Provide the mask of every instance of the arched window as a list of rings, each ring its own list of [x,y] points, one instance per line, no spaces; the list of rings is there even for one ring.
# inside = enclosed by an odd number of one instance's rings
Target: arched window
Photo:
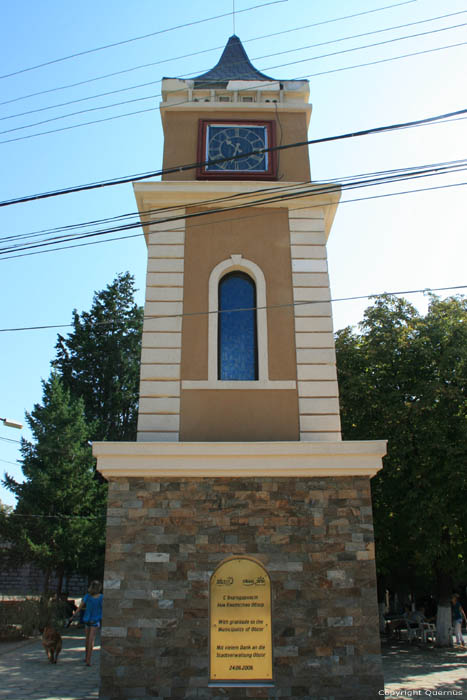
[[[218,380],[258,380],[258,349],[256,299],[256,285],[252,278],[244,272],[236,270],[221,278],[218,288]],[[235,311],[235,309],[247,309],[240,311]]]
[[[182,389],[220,389],[227,390],[250,389],[296,389],[296,380],[269,380],[266,282],[264,274],[258,265],[239,254],[232,254],[229,259],[221,261],[213,268],[209,277],[208,349],[208,380],[182,380]],[[227,313],[233,309],[251,309],[256,307],[256,311]]]

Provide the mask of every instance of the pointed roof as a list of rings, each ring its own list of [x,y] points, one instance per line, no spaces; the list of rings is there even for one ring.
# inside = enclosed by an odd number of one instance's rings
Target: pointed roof
[[[254,81],[269,81],[276,80],[260,72],[252,65],[238,36],[234,35],[229,38],[220,59],[214,68],[194,78],[195,83],[199,82],[204,84],[197,87],[203,87],[205,82],[209,86],[220,83],[225,83],[231,80]]]

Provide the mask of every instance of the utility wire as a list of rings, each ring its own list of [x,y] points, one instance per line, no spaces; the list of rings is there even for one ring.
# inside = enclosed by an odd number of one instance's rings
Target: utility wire
[[[454,171],[465,168],[467,159],[452,161],[380,171],[348,176],[344,176],[327,180],[324,186],[328,189],[332,183],[336,183],[339,187],[345,184],[349,184],[364,178],[371,184],[371,179],[380,176],[391,178],[425,172],[429,175],[434,171],[443,172],[447,170]],[[176,221],[179,217],[169,215],[191,206],[207,206],[244,198],[246,193],[238,192],[232,194],[188,203],[182,206],[176,205],[171,207],[150,209],[144,211],[144,225],[149,225],[153,223],[163,223],[169,221]],[[28,238],[32,239],[41,236],[89,227],[89,226],[130,219],[138,218],[136,224],[141,225],[138,211],[125,214],[121,214],[113,217],[48,229],[30,233],[7,236],[0,238],[0,243],[5,243],[14,247],[25,243],[14,243],[15,240],[23,241]],[[314,185],[313,192],[321,183],[310,180],[302,183],[289,183],[280,187],[268,188],[262,188],[248,191],[248,197],[264,193],[276,195],[280,193],[289,191],[296,192],[300,186]],[[158,218],[152,222],[148,217],[155,214],[164,214],[165,218]],[[108,229],[97,229],[98,232],[106,232]],[[51,241],[55,238],[43,238],[43,240]]]
[[[317,183],[306,189],[300,189],[295,185],[279,188],[279,192],[265,190],[265,198],[258,200],[253,200],[246,203],[228,207],[223,206],[205,211],[153,219],[146,219],[142,222],[126,223],[116,227],[83,233],[71,233],[46,239],[39,242],[28,241],[19,243],[10,244],[0,250],[3,255],[14,252],[53,245],[60,243],[130,230],[142,226],[149,226],[154,223],[161,224],[176,221],[209,216],[214,214],[246,209],[285,200],[298,198],[309,195],[327,194],[343,190],[374,186],[412,179],[462,171],[467,168],[467,161],[456,161],[451,164],[439,167],[404,170],[398,174],[386,175],[377,178],[373,177],[356,181],[352,179],[346,183],[335,185],[324,184],[320,187]],[[159,213],[164,210],[155,210]]]
[[[10,206],[16,204],[72,193],[129,183],[172,173],[177,173],[189,171],[201,166],[211,165],[228,160],[234,160],[236,157],[228,159],[218,159],[177,166],[137,175],[126,176],[122,178],[92,183],[6,200],[0,202],[0,207]],[[467,109],[462,109],[432,117],[411,121],[376,127],[355,132],[350,132],[334,136],[308,140],[285,145],[252,151],[249,155],[256,153],[263,153],[324,143],[397,130],[433,123],[467,114]],[[244,153],[236,158],[245,157]]]
[[[119,75],[141,69],[155,66],[160,64],[191,57],[218,50],[222,50],[225,46],[218,46],[198,51],[132,67],[77,82],[24,95],[1,102],[0,105],[4,105],[25,99],[79,86]],[[244,40],[242,43],[248,43],[285,34],[303,30],[324,24],[335,22],[396,7],[414,2],[416,0],[409,0],[404,2],[375,9],[364,12],[311,24],[305,25]],[[433,21],[464,13],[465,11],[451,13],[418,22],[409,23],[386,29],[376,30],[382,32],[426,22]],[[370,34],[377,32],[367,32],[367,33],[350,37],[346,37],[314,45],[317,46],[337,42]]]
[[[302,80],[352,69],[365,67],[426,54],[467,45],[467,41],[405,54],[398,56],[377,60],[355,65],[324,71],[295,78],[292,80]],[[13,138],[0,141],[0,145],[19,141],[74,129],[137,115],[156,111],[159,107],[151,107],[145,109],[108,117],[50,130],[22,136],[17,136]],[[174,106],[188,102],[184,100],[182,102],[170,104]],[[153,98],[158,96],[154,94]]]
[[[363,197],[340,201],[339,205],[349,203],[366,201],[402,195],[411,194],[463,186],[467,185],[467,182],[461,182],[444,185],[422,188],[408,190]],[[31,256],[50,252],[54,252],[104,243],[107,243],[141,237],[145,234],[138,233],[109,239],[94,241],[55,248],[50,250],[44,250],[24,253],[3,258],[5,260]],[[313,208],[313,206],[321,207],[323,205],[308,205],[304,208]]]
[[[68,241],[110,234],[150,225],[154,223],[159,224],[208,216],[218,213],[222,213],[259,206],[277,201],[299,198],[303,196],[325,194],[345,190],[387,184],[412,179],[462,171],[467,168],[467,159],[428,166],[418,166],[397,171],[392,170],[387,173],[381,172],[377,177],[372,173],[357,180],[355,176],[351,176],[346,183],[341,181],[337,184],[326,183],[321,185],[317,183],[290,184],[273,190],[267,188],[255,191],[263,194],[263,198],[232,206],[219,206],[219,202],[239,198],[238,194],[204,201],[205,205],[217,204],[218,208],[188,214],[160,217],[150,220],[147,216],[157,214],[166,214],[165,210],[158,209],[145,213],[145,220],[129,223],[125,223],[115,227],[77,234],[73,233],[64,234],[37,242],[33,241],[24,241],[17,243],[10,243],[5,247],[0,249],[0,254],[4,255],[14,252],[54,245]],[[186,204],[187,208],[196,204],[193,202]]]
[[[251,60],[254,61],[336,43],[417,25],[467,13],[467,10],[461,11],[404,24],[348,36],[286,50],[252,58]],[[56,104],[29,110],[23,112],[0,117],[0,121],[21,117],[95,99],[161,83],[161,79],[147,82],[92,95]],[[426,32],[392,39],[387,41],[360,47],[355,47],[345,50],[303,60],[314,60],[327,57],[393,42],[465,26],[465,23]],[[156,65],[205,53],[215,49],[207,49],[171,59],[165,59],[143,66]],[[62,115],[54,119],[60,119],[93,110],[84,110],[68,115]],[[95,109],[104,109],[123,104],[127,104],[132,101],[126,101],[111,105],[100,107]],[[22,126],[21,129],[27,128],[47,122],[39,122],[34,124]],[[199,71],[175,77],[182,78],[199,73]],[[153,99],[162,95],[158,94],[149,96],[141,99]],[[110,77],[126,71],[109,74]],[[230,62],[228,66],[234,66],[237,62]],[[285,31],[297,31],[297,29]],[[170,92],[178,92],[178,89]],[[281,34],[286,32],[278,32]],[[223,47],[215,47],[218,49]],[[0,133],[8,133],[5,131]]]
[[[288,308],[297,306],[360,300],[377,298],[383,296],[394,296],[445,291],[453,291],[459,289],[467,289],[467,284],[442,287],[428,287],[411,290],[384,292],[336,298],[325,301],[321,300],[288,302],[289,303],[270,305],[249,307],[225,310],[202,311],[176,314],[162,315],[153,314],[144,316],[144,319],[165,318],[174,318],[200,316],[208,316],[214,314],[224,314],[249,311],[266,310],[284,308]],[[0,332],[14,332],[49,329],[73,327],[72,323],[51,325],[8,328],[1,328]],[[93,326],[109,325],[119,322],[119,319],[111,319],[105,321],[95,322]],[[16,440],[9,440],[12,442],[21,442]]]
[[[79,52],[63,57],[55,59],[39,64],[18,70],[14,72],[0,76],[0,79],[4,79],[47,66],[107,49],[163,34],[184,28],[193,26],[219,19],[230,16],[233,13],[230,12],[194,21],[135,37]],[[271,0],[271,1],[237,11],[237,14],[272,5],[289,1],[287,0]]]
[[[402,37],[397,37],[383,41],[306,58],[300,59],[286,63],[264,68],[269,71],[277,68],[321,59],[402,41],[434,34],[467,26],[467,22],[418,33]],[[102,106],[92,107],[53,117],[32,123],[0,131],[0,136],[30,128],[80,115],[144,101],[151,100],[161,96],[159,93],[146,96],[138,97]],[[125,88],[118,89],[88,97],[74,100],[56,105],[41,108],[3,118],[7,119],[47,110],[102,97],[159,83],[162,80],[156,80]],[[295,51],[309,49],[310,45],[294,49],[267,55],[258,58],[277,56]],[[173,90],[168,92],[177,92],[180,90]],[[176,76],[180,79],[185,76]]]
[[[397,56],[329,70],[302,76],[292,80],[303,80],[348,70],[365,67],[426,54],[467,45],[467,41],[405,54]],[[36,133],[22,136],[17,136],[13,138],[0,141],[0,145],[19,141],[37,137],[71,130],[77,128],[93,125],[150,112],[156,111],[159,107],[150,107],[145,109],[98,119]],[[172,107],[178,104],[184,104],[188,100],[184,100],[180,102],[171,104]],[[157,94],[152,97],[157,97]]]
[[[141,224],[139,211],[134,211],[126,214],[121,214],[111,217],[72,224],[20,234],[16,234],[0,237],[0,243],[7,243],[19,240],[32,239],[42,235],[64,232],[129,219],[137,218]],[[416,169],[428,169],[456,165],[464,165],[466,158],[454,161],[441,162],[403,168],[372,172],[326,179],[326,185],[333,183],[340,184],[365,178],[376,177],[382,175],[395,175],[412,172]],[[205,206],[240,199],[246,195],[242,191],[228,195],[201,200],[183,205],[174,205],[170,207],[147,209],[144,213],[145,217],[160,213],[168,215],[190,206]],[[274,187],[274,193],[291,189],[297,188],[298,183],[288,184],[281,187]],[[260,193],[271,192],[271,188],[263,187],[256,190],[250,190],[247,195],[252,196]],[[299,184],[304,185],[320,184],[312,180]],[[145,221],[145,225],[152,222]]]

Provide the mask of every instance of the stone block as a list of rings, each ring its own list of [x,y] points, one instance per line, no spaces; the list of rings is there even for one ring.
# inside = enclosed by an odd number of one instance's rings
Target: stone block
[[[152,552],[147,552],[145,555],[145,561],[149,563],[164,563],[170,560],[170,553]]]
[[[374,700],[382,683],[381,667],[376,656],[378,645],[378,613],[376,603],[369,484],[367,477],[259,478],[242,479],[129,478],[121,491],[112,480],[109,491],[109,503],[120,515],[112,516],[119,525],[108,529],[106,581],[121,581],[108,591],[111,602],[105,609],[102,645],[102,697],[124,700],[137,688],[144,699],[244,697],[343,700]],[[274,599],[273,634],[275,688],[209,688],[209,582],[216,565],[237,552],[252,556],[263,563],[271,578]]]
[[[116,590],[120,589],[121,581],[120,579],[105,579],[104,582],[104,590],[107,591],[112,590]]]

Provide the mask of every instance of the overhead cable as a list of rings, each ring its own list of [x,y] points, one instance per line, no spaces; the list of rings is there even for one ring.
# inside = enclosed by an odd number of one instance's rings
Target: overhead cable
[[[251,60],[255,61],[263,59],[354,39],[430,22],[461,14],[467,14],[467,9],[457,12],[395,26],[316,43],[252,58]],[[161,79],[143,83],[75,99],[60,103],[29,110],[23,112],[0,117],[0,121],[7,120],[83,102],[161,83]],[[404,37],[397,37],[386,41],[359,47],[355,47],[345,50],[306,59],[302,61],[310,61],[389,43],[465,26],[465,23]],[[143,66],[145,67],[152,66],[205,53],[215,49],[207,49],[170,59],[165,59]],[[94,110],[90,109],[59,116],[53,119],[19,127],[21,129],[28,128],[57,119],[61,119]],[[114,106],[131,103],[133,99],[111,105],[103,106],[95,109],[104,109]],[[187,78],[191,75],[197,75],[198,71],[189,74],[174,76],[179,79]],[[162,95],[158,94],[139,99],[153,99]],[[111,77],[132,69],[121,71],[103,77]],[[233,67],[237,62],[231,62],[226,65]],[[73,85],[79,85],[90,81],[84,81]],[[178,92],[178,90],[174,90],[167,93]],[[8,102],[0,102],[0,106]],[[285,31],[298,31],[294,29]],[[39,95],[44,93],[34,93]],[[286,32],[277,32],[281,34]]]
[[[391,170],[387,173],[381,172],[376,176],[372,173],[357,180],[352,175],[347,182],[331,183],[295,183],[273,188],[264,188],[247,195],[262,193],[261,199],[251,199],[245,203],[224,205],[225,200],[231,200],[245,197],[245,193],[231,195],[204,201],[204,205],[212,208],[201,211],[186,213],[185,209],[191,206],[202,206],[202,202],[185,203],[182,214],[168,214],[164,208],[144,212],[144,220],[122,224],[110,228],[80,233],[68,233],[38,241],[5,242],[5,246],[0,249],[0,254],[4,256],[14,252],[47,247],[65,242],[100,236],[146,226],[200,218],[210,217],[214,214],[223,213],[270,205],[272,203],[305,197],[363,188],[438,175],[454,173],[467,169],[467,158],[433,166],[418,166],[397,171]],[[159,214],[155,219],[147,218]]]
[[[160,176],[172,173],[178,173],[192,170],[198,167],[213,164],[227,160],[222,158],[213,160],[193,163],[158,170],[137,175],[132,175],[105,181],[92,183],[11,199],[0,202],[1,207],[58,196],[66,194],[85,191],[134,182],[149,178]],[[332,136],[292,143],[251,152],[247,155],[259,152],[263,153],[324,143],[391,131],[408,128],[416,127],[445,120],[467,114],[467,108],[443,114],[408,122],[403,122]],[[227,159],[232,161],[236,157]],[[245,157],[244,154],[238,157]]]
[[[30,67],[24,68],[8,74],[1,75],[0,79],[4,79],[61,62],[107,49],[163,34],[204,23],[231,16],[232,11],[211,17],[193,21],[183,24],[135,37],[86,50],[38,64]],[[289,1],[287,0],[271,0],[271,1],[240,10],[236,10],[236,14],[247,12],[256,9]]]
[[[266,70],[303,63],[384,45],[437,33],[467,26],[467,22],[455,25],[401,37],[389,39],[383,41],[333,52],[316,56],[300,59],[286,63],[264,68]],[[45,119],[28,124],[10,128],[0,131],[0,136],[68,118],[102,110],[111,109],[125,105],[154,99],[161,96],[160,94],[152,94],[101,106],[91,107],[73,112]],[[160,79],[125,88],[118,89],[88,97],[74,100],[56,105],[36,109],[2,118],[6,119],[28,115],[36,112],[40,112],[102,97],[155,84],[161,83]],[[276,56],[294,51],[309,49],[310,45],[268,55],[258,58],[264,58],[272,56]],[[177,92],[180,90],[173,90],[168,92]],[[186,76],[176,76],[181,79]],[[204,82],[209,83],[209,79]]]
[[[22,136],[17,136],[13,138],[0,141],[0,145],[11,143],[37,137],[61,132],[114,120],[156,111],[159,107],[151,107],[131,112],[98,119],[36,133]],[[352,69],[365,67],[426,54],[459,47],[467,44],[467,41],[405,54],[397,56],[339,68],[301,76],[292,80],[302,80]],[[179,104],[183,104],[187,101],[185,100]],[[175,106],[176,103],[170,106]],[[152,96],[157,97],[158,95]]]
[[[165,318],[173,318],[227,314],[232,313],[250,311],[277,309],[306,305],[352,301],[377,298],[383,296],[396,296],[412,294],[429,293],[444,291],[452,291],[460,289],[467,289],[467,284],[442,287],[429,287],[409,290],[385,292],[381,292],[369,294],[335,298],[326,301],[320,300],[290,302],[279,304],[239,308],[226,310],[218,310],[180,313],[163,315],[151,314],[143,317],[144,319]],[[74,327],[72,323],[50,325],[7,328],[0,328],[0,332],[14,332],[39,330]],[[111,325],[121,321],[118,319],[111,319],[104,321],[95,322],[93,326]],[[9,440],[12,442],[19,442],[21,441]]]
[[[0,105],[4,105],[30,98],[62,90],[76,87],[93,82],[113,77],[138,70],[174,61],[192,57],[213,51],[222,50],[225,46],[218,46],[194,52],[135,66],[129,68],[98,76],[84,80],[20,96],[0,102]],[[281,31],[242,40],[243,44],[261,40],[289,33],[300,31],[314,27],[324,23],[336,22],[340,20],[393,8],[402,5],[409,4],[409,2],[403,2],[368,11],[323,22],[304,25]],[[313,45],[318,46],[342,41],[359,37],[406,27],[437,20],[465,13],[465,10],[459,12],[451,13],[415,22],[407,23],[393,27],[378,30],[341,38]],[[411,3],[416,0],[410,0]]]
[[[402,191],[386,193],[378,195],[367,196],[348,200],[340,200],[339,206],[349,203],[366,201],[409,194],[415,194],[423,192],[454,188],[467,185],[467,182],[464,182],[441,185],[437,186],[413,189]],[[54,252],[104,243],[119,241],[135,238],[140,238],[145,234],[137,233],[109,239],[100,240],[77,244],[64,246],[52,249],[36,251],[14,255],[8,257],[0,258],[0,261],[31,256],[45,253]],[[314,205],[308,206],[305,208],[313,208]]]
[[[21,234],[14,234],[0,237],[0,243],[7,243],[58,233],[110,223],[130,219],[138,218],[138,223],[140,215],[138,211],[133,211],[128,213],[72,224],[65,225],[52,228],[39,230]],[[333,183],[340,185],[371,177],[400,175],[406,173],[411,173],[416,170],[421,172],[426,170],[449,167],[458,165],[463,167],[467,159],[460,159],[455,161],[447,161],[394,169],[362,173],[325,179],[326,186]],[[173,205],[168,207],[144,209],[145,218],[160,213],[167,215],[174,214],[182,208],[193,206],[206,206],[219,205],[224,202],[238,200],[245,196],[245,192],[236,192],[220,196],[212,197],[183,205]],[[274,184],[273,193],[283,192],[296,187],[298,183],[289,183],[277,186]],[[267,192],[271,192],[271,186],[248,191],[248,197]],[[320,184],[318,181],[311,180],[299,184],[304,185]],[[149,224],[147,218],[145,224]]]

